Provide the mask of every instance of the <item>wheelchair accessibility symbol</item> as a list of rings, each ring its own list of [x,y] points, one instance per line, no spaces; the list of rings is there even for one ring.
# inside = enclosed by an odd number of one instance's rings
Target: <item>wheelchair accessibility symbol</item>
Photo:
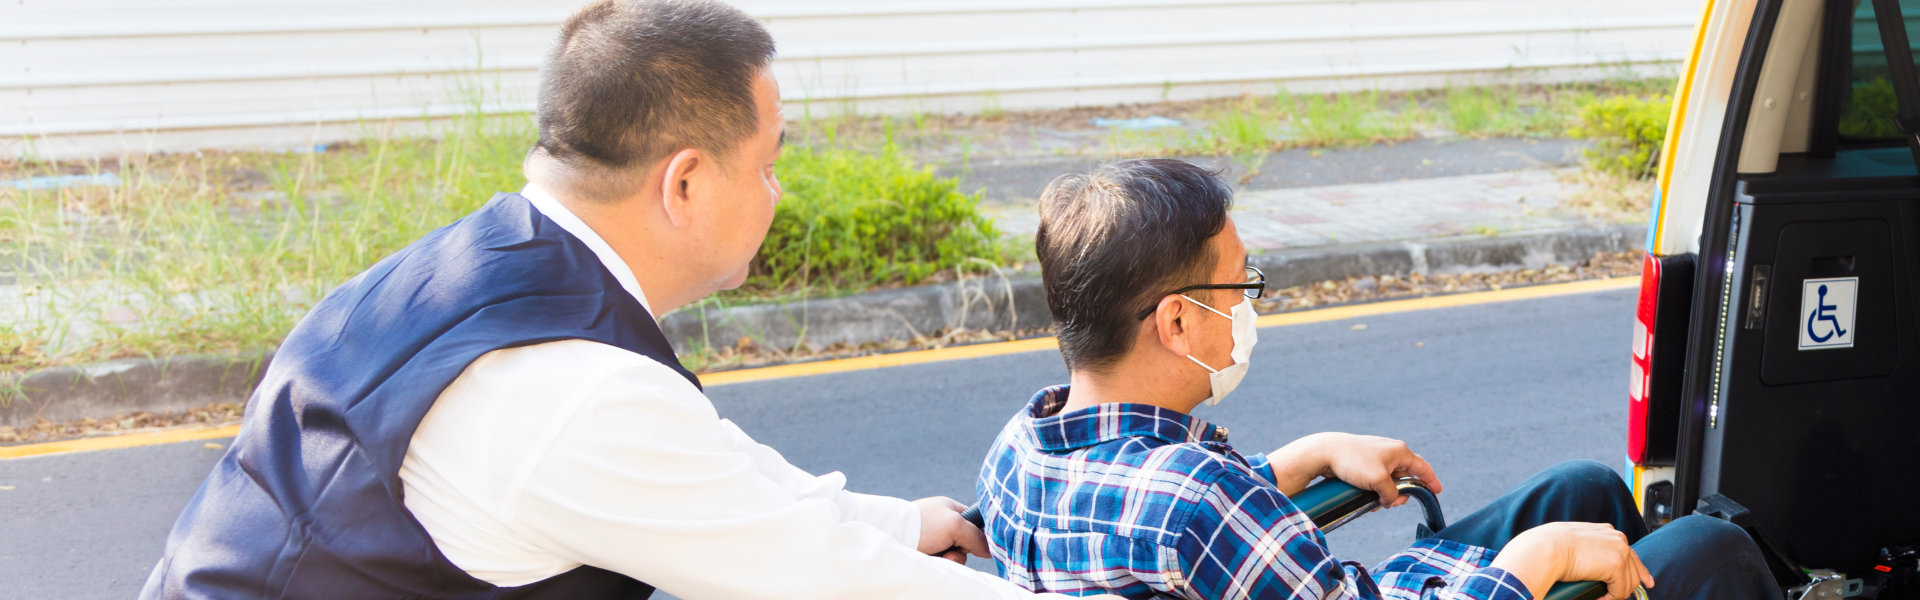
[[[1854,345],[1854,320],[1858,281],[1857,277],[1813,279],[1804,280],[1798,348],[1802,350],[1849,348]]]

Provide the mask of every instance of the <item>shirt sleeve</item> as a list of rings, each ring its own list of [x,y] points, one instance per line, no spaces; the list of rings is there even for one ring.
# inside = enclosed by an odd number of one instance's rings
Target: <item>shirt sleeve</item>
[[[1268,482],[1277,485],[1277,476],[1269,456],[1265,453],[1258,453],[1244,456],[1249,466],[1254,470],[1256,474],[1263,478]]]
[[[917,550],[920,534],[921,519],[919,511],[911,502],[894,497],[857,493],[845,489],[846,477],[838,471],[816,476],[790,464],[778,451],[754,440],[730,420],[721,419],[720,423],[730,437],[735,449],[748,455],[763,475],[795,493],[797,497],[821,499],[833,502],[839,508],[843,521],[861,522],[874,526],[908,548]]]
[[[1432,598],[1438,600],[1531,600],[1519,580],[1499,569],[1482,569],[1451,581],[1435,576],[1410,589],[1391,588],[1384,591],[1361,564],[1333,557],[1324,537],[1311,520],[1274,487],[1252,471],[1223,465],[1219,476],[1196,504],[1177,551],[1188,588],[1178,591],[1187,598],[1345,598],[1358,599],[1393,598]]]
[[[566,419],[554,441],[526,473],[506,517],[516,533],[560,557],[632,576],[676,596],[742,598],[1020,598],[1033,596],[1010,583],[944,560],[922,555],[866,522],[848,522],[843,505],[861,506],[865,500],[840,498],[836,479],[797,487],[792,466],[774,467],[740,444],[742,434],[719,419],[710,402],[680,376],[652,362],[608,376]]]

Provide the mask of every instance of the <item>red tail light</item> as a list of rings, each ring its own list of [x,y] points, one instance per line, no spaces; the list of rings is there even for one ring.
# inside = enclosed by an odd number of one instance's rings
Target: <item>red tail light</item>
[[[1652,353],[1654,345],[1654,330],[1661,273],[1659,260],[1650,252],[1643,259],[1642,278],[1633,334],[1632,362],[1629,387],[1628,459],[1640,464],[1646,457],[1648,406],[1647,398],[1652,369]]]

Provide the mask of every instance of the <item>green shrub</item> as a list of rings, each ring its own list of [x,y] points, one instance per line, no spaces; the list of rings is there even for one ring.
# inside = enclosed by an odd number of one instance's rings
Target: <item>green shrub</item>
[[[783,293],[806,289],[841,291],[886,284],[914,284],[975,258],[999,260],[998,233],[990,220],[978,211],[979,196],[959,193],[957,179],[936,177],[930,167],[918,166],[889,144],[877,152],[789,146],[777,167],[785,194],[744,287],[748,293]]]
[[[1596,144],[1585,153],[1586,162],[1592,168],[1616,175],[1645,179],[1653,174],[1664,139],[1670,112],[1670,98],[1666,96],[1638,96],[1624,95],[1595,100],[1580,107],[1578,124],[1570,132],[1573,136],[1595,140]]]
[[[1852,93],[1842,101],[1838,127],[1839,135],[1849,138],[1882,139],[1896,139],[1902,136],[1895,121],[1898,110],[1898,103],[1890,80],[1883,75],[1864,81],[1857,81],[1852,84]]]

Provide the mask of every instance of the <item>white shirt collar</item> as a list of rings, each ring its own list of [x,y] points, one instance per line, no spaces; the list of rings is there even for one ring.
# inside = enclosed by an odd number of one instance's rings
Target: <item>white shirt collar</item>
[[[654,314],[631,269],[601,237],[553,196],[532,182],[528,182],[520,192],[539,212],[555,222],[563,229],[587,245],[624,289],[629,292],[657,321],[662,315]]]

